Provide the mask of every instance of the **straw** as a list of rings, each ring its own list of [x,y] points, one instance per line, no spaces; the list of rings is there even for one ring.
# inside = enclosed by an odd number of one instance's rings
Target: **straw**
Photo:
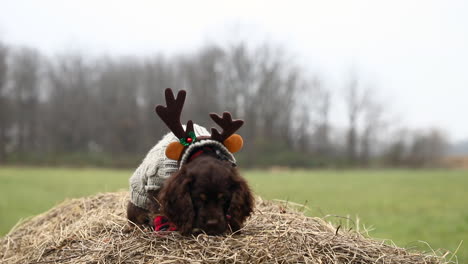
[[[124,232],[127,222],[125,215],[125,209],[128,198],[128,192],[99,194],[89,197],[66,201],[43,214],[20,223],[7,235],[0,239],[0,263],[162,263],[350,263],[446,263],[444,252],[433,251],[426,253],[401,248],[383,241],[370,238],[364,233],[337,227],[321,218],[309,217],[283,202],[275,202],[257,199],[255,213],[246,223],[240,233],[221,236],[209,236],[204,234],[185,237],[176,232],[156,233],[148,228],[136,228],[130,233]]]

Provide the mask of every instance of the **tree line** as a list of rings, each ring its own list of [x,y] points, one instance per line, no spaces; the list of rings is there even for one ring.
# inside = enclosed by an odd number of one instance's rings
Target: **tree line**
[[[378,98],[377,90],[363,85],[355,72],[334,94],[323,78],[297,65],[285,50],[269,44],[254,46],[240,42],[227,45],[207,45],[193,52],[170,56],[159,54],[144,57],[128,56],[89,56],[72,52],[48,57],[33,48],[10,46],[0,43],[0,163],[23,163],[107,166],[136,166],[146,153],[168,130],[154,113],[154,106],[164,101],[163,90],[168,87],[188,90],[188,98],[181,120],[191,119],[208,128],[214,126],[207,113],[230,111],[234,117],[244,119],[246,123],[239,132],[245,139],[245,148],[238,156],[243,166],[335,167],[346,166],[430,166],[440,159],[447,144],[447,139],[440,130],[418,131],[396,125],[389,121],[388,109]],[[344,109],[346,123],[339,125],[333,114],[336,108]]]

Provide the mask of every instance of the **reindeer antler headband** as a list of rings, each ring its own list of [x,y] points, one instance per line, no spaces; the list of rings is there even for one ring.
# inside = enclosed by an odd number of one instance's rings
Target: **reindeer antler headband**
[[[228,112],[224,112],[222,117],[214,113],[210,113],[211,119],[223,129],[221,133],[215,128],[211,128],[211,136],[204,136],[196,137],[193,126],[192,120],[188,121],[185,130],[181,123],[180,118],[185,100],[186,96],[186,90],[180,90],[175,98],[172,89],[168,88],[165,91],[166,106],[161,105],[157,105],[155,110],[158,115],[179,140],[178,142],[173,142],[169,144],[166,150],[166,156],[171,159],[176,160],[180,160],[185,150],[186,150],[192,146],[197,142],[208,140],[217,142],[220,146],[224,146],[230,153],[234,153],[240,150],[243,145],[243,140],[241,136],[234,133],[243,125],[244,121],[242,120],[232,120],[231,114]]]

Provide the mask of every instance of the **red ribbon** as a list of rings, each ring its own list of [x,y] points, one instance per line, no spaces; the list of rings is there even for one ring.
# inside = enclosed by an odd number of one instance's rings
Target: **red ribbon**
[[[177,229],[176,225],[168,220],[168,218],[164,216],[157,216],[154,220],[154,229],[156,232],[163,231],[176,231]]]

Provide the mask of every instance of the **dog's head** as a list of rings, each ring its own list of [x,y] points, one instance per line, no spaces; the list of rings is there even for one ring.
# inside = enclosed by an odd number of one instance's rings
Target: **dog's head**
[[[210,156],[201,156],[186,164],[176,173],[171,176],[164,184],[159,194],[158,199],[162,207],[162,211],[178,228],[181,233],[186,235],[199,231],[212,235],[222,234],[227,231],[235,231],[239,230],[246,219],[253,210],[254,200],[249,187],[244,179],[239,175],[237,170],[228,161],[222,161]]]

